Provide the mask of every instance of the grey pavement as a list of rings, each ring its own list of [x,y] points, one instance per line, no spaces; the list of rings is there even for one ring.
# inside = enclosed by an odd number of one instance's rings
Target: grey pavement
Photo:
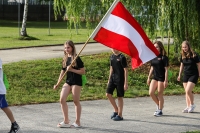
[[[189,131],[200,130],[200,124],[199,126],[200,118],[200,106],[199,108],[200,95],[195,95],[195,99],[197,106],[194,113],[182,113],[181,110],[185,108],[185,100],[184,96],[165,96],[165,106],[163,111],[164,115],[162,117],[158,117],[152,116],[156,108],[150,97],[130,98],[125,98],[124,101],[123,121],[114,121],[109,118],[112,112],[112,108],[108,100],[81,101],[82,108],[82,112],[81,119],[82,128],[57,128],[56,125],[63,120],[63,119],[59,103],[40,104],[19,106],[15,106],[11,107],[16,119],[20,125],[22,133],[68,133],[66,132],[75,133],[177,133]],[[10,122],[2,112],[0,118],[0,133],[5,133],[10,127]],[[74,106],[72,102],[68,102],[69,112],[69,117],[72,123],[75,119],[75,115]]]
[[[124,105],[123,114],[124,120],[117,122],[110,119],[110,116],[113,110],[108,100],[81,101],[82,109],[81,122],[82,128],[57,128],[56,126],[59,122],[63,121],[63,118],[59,103],[35,104],[31,105],[15,106],[10,107],[15,117],[21,128],[21,132],[26,133],[65,133],[69,132],[74,133],[177,133],[198,130],[200,130],[200,105],[198,104],[200,100],[200,95],[195,93],[195,98],[196,108],[194,113],[182,113],[181,110],[185,108],[185,99],[184,95],[176,96],[164,96],[165,102],[163,111],[164,115],[161,117],[154,117],[153,114],[156,108],[155,104],[153,102],[150,97],[126,98],[124,100]],[[22,49],[4,50],[0,50],[0,57],[4,63],[16,62],[23,60],[30,60],[43,59],[54,58],[63,56],[62,51],[64,46],[59,46],[53,47],[39,47]],[[110,51],[110,49],[100,44],[96,43],[97,44],[88,44],[84,50],[86,54],[91,54],[101,52]],[[0,133],[6,133],[10,127],[10,122],[2,111],[0,114]],[[67,102],[69,109],[69,117],[72,123],[75,119],[75,114],[73,102]],[[77,44],[76,48],[80,47],[79,50],[82,46]],[[59,90],[58,93],[59,96]]]
[[[3,63],[6,64],[4,63],[16,62],[24,60],[30,60],[45,59],[54,58],[63,57],[64,53],[63,52],[64,46],[62,45],[58,45],[60,46],[54,46],[40,47],[24,48],[20,49],[16,49],[0,50],[0,58],[1,58]],[[104,52],[110,52],[110,49],[107,47],[101,44],[97,43],[88,43],[83,50],[80,55],[87,55],[96,54]],[[77,53],[82,49],[83,45],[84,44],[77,44],[76,47]]]

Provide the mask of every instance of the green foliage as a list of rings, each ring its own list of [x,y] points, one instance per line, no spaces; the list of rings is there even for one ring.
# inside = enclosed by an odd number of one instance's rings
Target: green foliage
[[[8,80],[10,84],[10,87],[7,92],[7,99],[10,105],[19,105],[28,104],[41,103],[58,102],[60,90],[66,79],[63,79],[57,91],[53,90],[53,85],[56,84],[61,70],[62,58],[55,58],[57,59],[44,60],[28,61],[24,61],[7,64],[3,64],[4,72],[6,73]],[[104,53],[100,54],[87,56],[82,56],[81,58],[83,61],[86,69],[87,83],[83,87],[81,94],[81,100],[87,100],[104,99],[106,98],[105,93],[107,85],[110,65],[109,62],[109,57],[111,53]],[[134,70],[129,67],[129,74],[128,74],[130,78],[128,83],[129,87],[125,94],[125,97],[132,98],[134,97],[147,96],[149,95],[149,87],[146,83],[147,78],[149,69],[148,63]],[[164,91],[165,95],[173,95],[184,94],[184,90],[181,83],[176,81],[177,76],[179,67],[175,66],[169,69],[173,72],[172,77],[169,82],[169,86]],[[194,89],[194,93],[200,93],[200,89],[199,85]],[[67,100],[70,101],[72,100],[71,94]],[[113,95],[116,96],[116,91]]]
[[[186,131],[188,132],[184,132],[187,133],[200,133],[200,131]]]
[[[200,1],[198,0],[191,0],[193,1],[185,0],[121,0],[121,1],[129,11],[130,13],[134,15],[137,20],[146,32],[150,38],[154,38],[158,36],[157,33],[160,32],[162,37],[167,33],[167,36],[174,38],[175,45],[174,50],[176,54],[180,47],[179,45],[185,40],[189,40],[194,48],[199,49],[200,45],[200,7],[199,9]],[[92,21],[99,22],[111,5],[114,0],[74,0],[65,0],[67,1],[59,0],[54,0],[54,6],[55,14],[57,15],[62,11],[60,10],[65,10],[70,22],[70,26],[72,26],[72,21],[76,25],[80,23],[81,19],[87,22],[87,26],[89,29]]]
[[[22,40],[38,40],[40,39],[30,36],[21,36],[17,39]]]

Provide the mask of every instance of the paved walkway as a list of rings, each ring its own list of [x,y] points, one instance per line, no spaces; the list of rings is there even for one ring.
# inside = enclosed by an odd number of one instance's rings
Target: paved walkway
[[[40,104],[19,106],[12,106],[11,108],[13,112],[16,119],[20,125],[22,133],[63,133],[67,132],[76,133],[178,133],[197,130],[200,130],[200,104],[198,104],[200,100],[200,95],[195,95],[195,102],[197,106],[194,113],[182,113],[181,110],[185,108],[185,99],[184,94],[180,96],[165,96],[165,106],[163,112],[165,114],[161,117],[154,117],[153,114],[156,108],[153,102],[150,97],[128,98],[124,99],[124,110],[123,114],[124,120],[122,121],[116,122],[110,119],[110,116],[112,112],[112,108],[108,100],[81,101],[82,109],[82,113],[81,120],[82,128],[75,129],[73,128],[56,128],[57,123],[61,122],[63,119],[59,103]],[[44,59],[58,57],[63,57],[62,51],[63,47],[59,46],[57,47],[48,47],[32,48],[9,50],[0,50],[0,57],[4,63],[8,63],[22,60],[39,59]],[[91,51],[97,53],[97,51],[101,52],[106,51],[110,51],[107,47],[101,46],[98,44],[88,44],[84,50],[87,54],[92,54]],[[3,113],[0,113],[0,133],[7,133],[10,127],[10,122]],[[73,102],[68,102],[69,110],[69,117],[72,123],[74,121],[75,117],[74,107]],[[95,48],[93,50],[89,48],[90,46]],[[82,47],[80,45],[76,47]],[[88,47],[88,53],[86,51]]]

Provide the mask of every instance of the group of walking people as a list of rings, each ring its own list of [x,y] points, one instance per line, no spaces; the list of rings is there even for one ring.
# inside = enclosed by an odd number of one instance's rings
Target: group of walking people
[[[70,40],[64,43],[64,55],[62,64],[62,68],[56,85],[54,85],[54,89],[57,89],[60,81],[66,72],[66,81],[62,87],[60,94],[60,101],[62,113],[64,118],[62,122],[58,123],[57,127],[72,127],[77,128],[82,126],[80,121],[81,115],[81,108],[80,99],[82,84],[82,75],[85,74],[85,68],[83,62],[79,56],[76,59],[76,49],[74,43]],[[123,113],[123,99],[125,92],[128,88],[128,66],[126,57],[119,51],[111,48],[112,53],[113,53],[110,57],[110,69],[108,81],[107,86],[106,95],[108,99],[113,107],[114,111],[112,113],[110,118],[115,121],[119,121],[123,120],[122,111]],[[147,80],[147,84],[149,85],[149,94],[156,105],[156,111],[154,112],[154,116],[163,116],[164,101],[163,94],[164,90],[168,85],[168,72],[169,60],[167,56],[163,44],[159,41],[154,42],[154,43],[155,48],[159,51],[159,55],[155,58],[150,61],[151,65],[149,73]],[[182,73],[184,73],[182,80],[185,91],[186,103],[186,108],[181,112],[185,113],[189,113],[193,112],[195,108],[193,92],[192,91],[196,84],[200,75],[200,65],[198,55],[192,50],[188,41],[184,41],[182,44],[180,62],[180,67],[179,74],[176,80],[180,81]],[[5,98],[6,91],[5,86],[3,82],[3,77],[2,64],[0,61],[0,107],[7,115],[11,122],[11,128],[10,133],[19,131],[19,127],[14,118],[11,111],[9,110],[8,105]],[[68,106],[66,100],[70,93],[72,93],[73,100],[75,108],[76,116],[75,122],[71,123],[68,116]],[[113,93],[116,88],[118,103],[115,102],[115,98],[113,97]]]
[[[67,70],[67,75],[66,82],[63,86],[61,91],[60,96],[61,109],[63,113],[64,119],[62,122],[57,125],[57,127],[81,127],[80,119],[81,113],[80,96],[82,83],[81,79],[81,75],[86,73],[85,72],[84,64],[79,56],[77,58],[74,63],[70,65],[72,60],[76,57],[76,50],[74,45],[72,41],[67,41],[64,45],[64,49],[65,55],[63,59],[63,64],[61,72],[58,81],[58,83],[66,70]],[[112,113],[110,118],[115,121],[119,121],[123,120],[122,111],[123,113],[123,99],[125,92],[128,88],[128,66],[126,57],[119,51],[111,48],[112,53],[113,53],[110,57],[110,69],[108,81],[107,86],[106,95],[114,110]],[[150,61],[151,65],[149,73],[147,80],[147,84],[149,85],[149,94],[156,105],[156,110],[153,115],[156,116],[163,116],[164,101],[163,94],[164,90],[168,85],[168,74],[169,60],[167,56],[163,45],[161,41],[157,41],[153,43],[155,47],[159,52],[159,55],[155,58]],[[200,75],[200,65],[198,55],[192,50],[190,45],[188,41],[183,41],[181,49],[180,66],[179,74],[176,81],[180,81],[182,73],[184,73],[182,78],[183,86],[185,90],[186,104],[186,108],[181,111],[184,113],[189,113],[193,112],[195,108],[194,101],[193,93],[192,91],[196,84]],[[66,101],[66,99],[71,91],[74,102],[76,114],[76,118],[72,125],[70,122],[68,116],[68,107]],[[116,103],[113,93],[116,90],[117,96],[117,103]],[[56,89],[58,85],[54,85],[54,89]]]
[[[149,86],[149,94],[153,100],[156,104],[157,108],[155,112],[154,113],[155,116],[162,116],[163,112],[162,111],[164,106],[164,102],[163,93],[168,84],[168,72],[169,60],[167,56],[166,57],[166,52],[163,45],[161,41],[157,41],[153,44],[159,52],[160,53],[157,57],[152,60],[151,61],[151,66],[147,81],[147,83]],[[183,85],[185,92],[186,104],[186,108],[181,111],[184,113],[190,113],[194,111],[195,107],[194,102],[193,89],[195,86],[200,76],[200,66],[198,54],[193,51],[188,41],[183,41],[181,46],[180,67],[179,73],[176,81],[180,81],[182,73],[183,73],[183,79],[182,77]],[[157,96],[155,93],[157,89]],[[153,75],[152,79],[151,80],[152,73]]]

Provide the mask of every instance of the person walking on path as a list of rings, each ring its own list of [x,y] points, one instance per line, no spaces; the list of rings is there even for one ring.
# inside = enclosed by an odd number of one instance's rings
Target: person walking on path
[[[180,61],[181,62],[180,67],[179,74],[177,78],[178,81],[180,81],[182,72],[184,73],[183,78],[183,86],[185,90],[185,94],[186,102],[187,107],[183,110],[181,111],[184,113],[189,113],[193,112],[196,106],[194,104],[194,98],[193,93],[192,91],[200,76],[200,66],[199,59],[196,53],[192,50],[190,45],[188,41],[183,41],[182,46]]]
[[[111,55],[110,60],[110,72],[108,81],[108,85],[106,93],[106,95],[108,98],[110,102],[114,109],[114,111],[112,115],[111,114],[111,119],[115,120],[113,121],[118,121],[123,120],[122,114],[123,108],[123,99],[125,91],[128,89],[128,73],[127,62],[126,58],[123,54],[118,51],[114,49],[112,49],[113,54]],[[118,103],[118,107],[117,105],[114,98],[112,96],[115,89],[117,90]]]
[[[59,82],[61,79],[61,78],[65,72],[66,71],[67,71],[67,75],[66,82],[62,87],[62,90],[60,94],[60,99],[61,109],[63,113],[64,119],[64,121],[58,124],[57,127],[80,127],[81,123],[80,124],[81,111],[80,96],[82,85],[82,74],[85,74],[85,70],[84,65],[80,57],[79,56],[77,57],[75,62],[73,64],[72,61],[75,59],[76,55],[76,49],[73,42],[71,41],[67,41],[64,45],[64,50],[65,56],[64,54],[62,68],[58,81]],[[66,99],[70,93],[71,91],[72,93],[73,101],[75,106],[76,118],[75,122],[72,124],[70,124],[70,121],[68,117],[68,106],[66,102]],[[57,84],[57,85],[54,85],[54,89],[58,89],[57,88],[58,82]],[[72,64],[70,67],[71,62]]]
[[[156,103],[157,107],[156,111],[154,112],[154,116],[162,116],[163,114],[162,110],[163,110],[164,105],[164,101],[163,94],[165,88],[167,87],[168,83],[168,69],[169,63],[167,55],[166,57],[166,52],[162,43],[163,42],[157,41],[154,44],[154,45],[159,52],[160,53],[157,57],[152,60],[151,61],[151,65],[147,81],[147,83],[149,86],[149,94],[155,103]],[[158,91],[158,95],[155,94],[156,90]],[[153,75],[152,81],[151,79],[152,73]]]
[[[16,133],[18,132],[20,128],[16,121],[15,120],[15,119],[11,110],[9,109],[8,104],[6,100],[6,96],[5,98],[6,93],[6,89],[5,85],[3,81],[3,71],[2,62],[0,58],[0,107],[5,113],[9,119],[11,123],[11,128],[9,132],[7,133]]]

